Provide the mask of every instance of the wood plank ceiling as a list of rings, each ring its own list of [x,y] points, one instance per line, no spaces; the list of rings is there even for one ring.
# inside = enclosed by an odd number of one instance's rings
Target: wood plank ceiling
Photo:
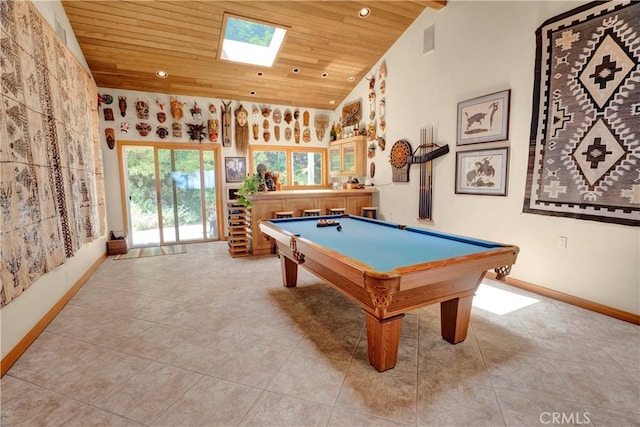
[[[98,86],[103,87],[249,101],[257,103],[290,105],[310,108],[335,109],[426,7],[441,9],[447,1],[167,1],[90,1],[62,0],[63,5],[84,55]],[[252,19],[258,19],[290,28],[280,54],[271,68],[239,64],[217,59],[224,12]],[[359,9],[366,6],[372,10],[370,16],[364,20],[356,15]],[[165,70],[170,76],[164,80],[155,76],[156,70]],[[328,73],[328,77],[322,78],[321,73]]]

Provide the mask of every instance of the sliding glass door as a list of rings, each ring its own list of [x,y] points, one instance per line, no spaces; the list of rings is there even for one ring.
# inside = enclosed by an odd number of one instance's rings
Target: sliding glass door
[[[216,147],[207,148],[197,145],[140,144],[123,142],[121,145],[123,178],[125,195],[126,215],[131,246],[136,247],[211,240],[218,239],[218,215],[216,177]]]

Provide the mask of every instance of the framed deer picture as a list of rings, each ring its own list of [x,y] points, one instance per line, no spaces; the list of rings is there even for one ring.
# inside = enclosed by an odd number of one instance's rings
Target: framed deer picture
[[[507,192],[508,164],[508,147],[501,148],[463,151],[456,152],[456,170],[455,193],[460,194],[472,194],[506,196]]]
[[[508,140],[509,116],[510,89],[499,92],[464,101],[458,103],[457,120],[457,133],[456,144],[461,145]]]

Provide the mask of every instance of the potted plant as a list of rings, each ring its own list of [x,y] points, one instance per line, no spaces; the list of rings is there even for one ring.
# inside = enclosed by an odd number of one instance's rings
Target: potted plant
[[[239,204],[248,207],[246,208],[251,208],[253,204],[250,200],[246,198],[246,197],[260,192],[264,184],[264,179],[258,175],[252,176],[245,176],[241,185],[236,192],[238,199],[237,199]]]

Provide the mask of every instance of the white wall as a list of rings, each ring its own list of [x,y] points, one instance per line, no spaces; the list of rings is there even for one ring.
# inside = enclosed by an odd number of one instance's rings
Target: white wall
[[[1,358],[4,358],[65,294],[105,252],[105,239],[101,238],[81,247],[72,258],[68,259],[64,264],[41,277],[17,298],[0,310],[0,328],[1,332],[0,347]],[[84,67],[88,69],[86,62],[79,48],[61,3],[56,0],[33,2],[45,20],[54,28],[54,15],[67,30],[67,40],[69,48]]]
[[[437,230],[519,245],[521,251],[511,277],[640,315],[640,230],[634,227],[580,220],[522,213],[527,168],[528,144],[531,122],[535,51],[535,31],[545,20],[586,2],[466,2],[453,0],[441,11],[426,10],[383,57],[387,64],[386,93],[387,149],[369,161],[376,161],[375,183],[379,190],[380,213],[387,220],[432,228]],[[457,102],[511,88],[510,151],[507,197],[464,195],[454,194]],[[414,148],[419,144],[419,129],[428,125],[438,126],[438,142],[449,144],[450,153],[434,161],[434,223],[420,223],[418,219],[419,166],[412,166],[409,183],[392,183],[388,155],[393,142],[406,137]],[[435,52],[422,55],[423,29],[435,23]],[[363,80],[347,99],[367,96],[369,83]],[[557,236],[568,237],[567,249],[558,249]],[[490,143],[481,148],[502,146],[506,144]]]

